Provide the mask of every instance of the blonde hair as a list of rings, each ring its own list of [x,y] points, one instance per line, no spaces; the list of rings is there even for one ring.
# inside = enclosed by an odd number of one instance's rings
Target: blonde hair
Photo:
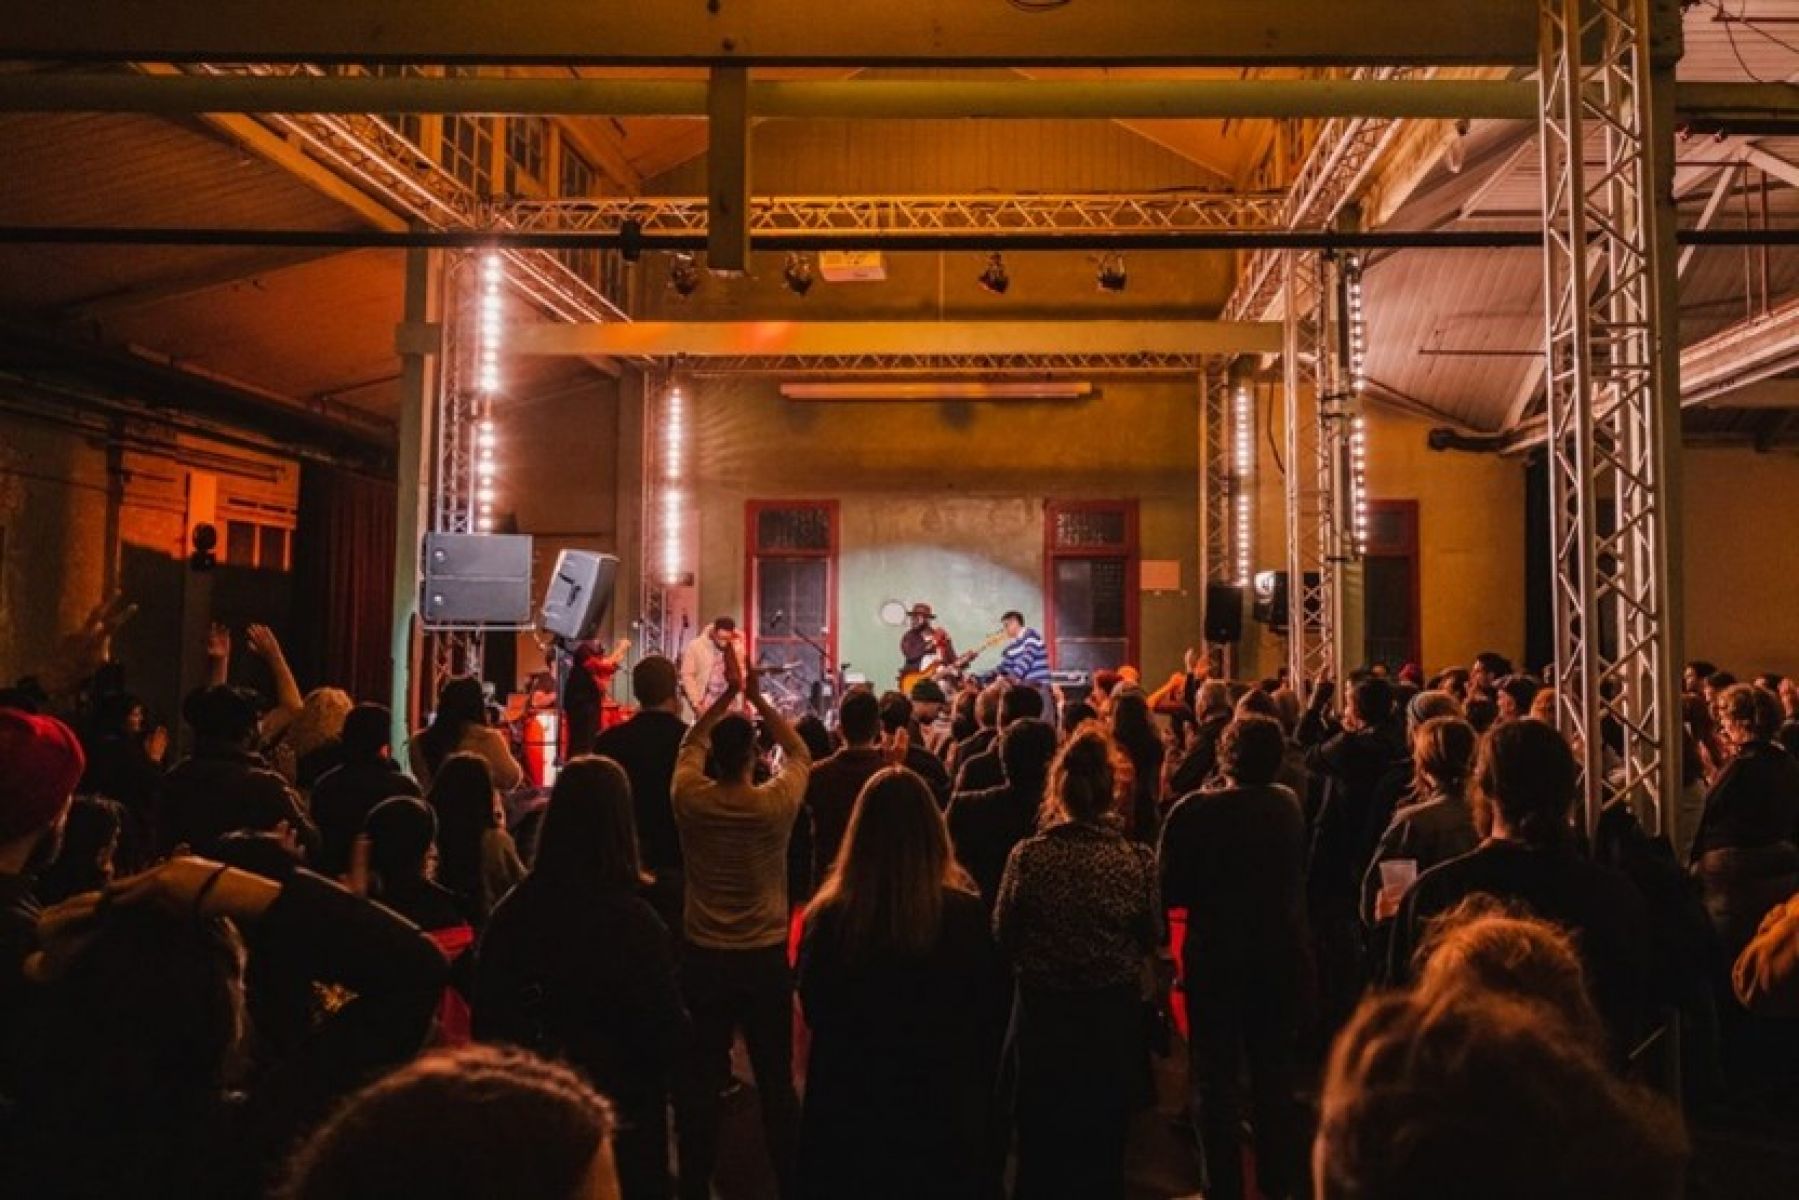
[[[307,694],[300,712],[296,714],[288,728],[285,740],[297,761],[318,748],[340,737],[347,717],[354,707],[354,701],[346,691],[332,687],[319,687]]]
[[[1585,973],[1571,934],[1560,927],[1529,915],[1527,910],[1478,893],[1432,921],[1417,955],[1418,993],[1421,997],[1448,996],[1464,991],[1501,996],[1543,1008],[1585,1044],[1601,1050],[1605,1042],[1604,1029],[1590,995]]]

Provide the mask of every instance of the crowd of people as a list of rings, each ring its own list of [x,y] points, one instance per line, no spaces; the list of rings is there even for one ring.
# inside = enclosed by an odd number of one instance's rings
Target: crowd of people
[[[1216,679],[1198,653],[1152,692],[1131,667],[1100,673],[1080,696],[1018,684],[844,695],[832,722],[788,722],[733,653],[692,712],[677,663],[649,654],[630,667],[638,712],[608,728],[540,794],[488,720],[478,679],[452,679],[406,747],[392,746],[390,712],[328,687],[302,693],[268,629],[245,634],[275,685],[267,698],[229,684],[232,634],[213,630],[210,682],[185,700],[180,758],[105,652],[128,606],[105,604],[34,678],[0,695],[0,1193],[18,1196],[692,1198],[712,1196],[741,1042],[774,1184],[783,1197],[1105,1197],[1125,1195],[1133,1126],[1154,1096],[1152,1066],[1186,1046],[1187,1128],[1206,1197],[1681,1196],[1692,1174],[1687,1117],[1742,1108],[1799,1118],[1799,688],[1774,676],[1741,683],[1703,662],[1688,669],[1681,795],[1626,794],[1591,820],[1580,810],[1577,750],[1556,729],[1554,691],[1493,653],[1427,680],[1416,667],[1305,681]]]

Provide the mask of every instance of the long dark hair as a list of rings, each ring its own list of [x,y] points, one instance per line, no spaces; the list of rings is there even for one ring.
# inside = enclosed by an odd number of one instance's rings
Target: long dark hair
[[[1478,817],[1489,817],[1494,810],[1503,817],[1511,835],[1533,846],[1553,846],[1570,838],[1569,817],[1576,791],[1577,766],[1569,743],[1553,726],[1526,719],[1495,727],[1481,743],[1476,773]],[[1485,828],[1488,819],[1476,823]],[[1487,805],[1486,815],[1478,810]]]
[[[651,881],[641,866],[629,778],[621,767],[610,758],[588,755],[571,760],[559,773],[544,815],[532,877],[557,886],[633,890]]]
[[[858,795],[836,862],[806,911],[808,925],[826,912],[840,915],[839,935],[852,959],[887,952],[917,957],[929,951],[941,930],[944,888],[971,891],[973,886],[954,858],[946,823],[928,785],[919,775],[902,767],[889,767],[871,777]]]
[[[468,725],[481,726],[485,724],[485,697],[481,682],[477,677],[464,675],[447,680],[440,692],[437,709],[429,726],[420,737],[426,766],[433,774],[460,743]]]
[[[1140,776],[1147,770],[1150,784],[1154,783],[1164,754],[1163,743],[1154,725],[1146,698],[1135,692],[1129,692],[1113,700],[1110,715],[1111,734],[1114,740],[1130,759]]]
[[[425,877],[428,854],[438,835],[438,823],[432,809],[422,801],[409,796],[396,796],[382,802],[370,811],[364,823],[364,831],[370,839],[371,894],[378,899],[398,885],[415,882]]]
[[[446,758],[435,774],[426,799],[437,819],[438,879],[445,888],[478,905],[482,895],[482,842],[487,832],[499,824],[495,808],[495,792],[489,765],[481,756],[469,753],[455,753]]]
[[[1065,743],[1052,764],[1049,789],[1039,824],[1046,826],[1068,822],[1103,824],[1115,819],[1117,802],[1113,744],[1109,736],[1095,725],[1089,724],[1074,732]]]

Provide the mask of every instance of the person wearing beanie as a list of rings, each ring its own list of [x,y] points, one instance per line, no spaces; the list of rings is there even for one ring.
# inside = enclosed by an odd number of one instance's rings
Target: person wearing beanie
[[[76,733],[60,720],[11,708],[0,708],[0,1030],[16,1027],[12,1021],[25,990],[24,963],[36,947],[37,925],[41,909],[33,890],[34,873],[55,858],[61,828],[87,762]]]

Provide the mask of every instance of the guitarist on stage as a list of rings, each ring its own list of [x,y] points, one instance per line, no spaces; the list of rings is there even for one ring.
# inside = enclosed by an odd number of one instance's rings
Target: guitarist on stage
[[[955,657],[953,644],[947,632],[933,625],[935,614],[929,603],[914,603],[908,613],[909,627],[901,637],[900,648],[903,660],[902,675],[931,670],[953,664]]]

